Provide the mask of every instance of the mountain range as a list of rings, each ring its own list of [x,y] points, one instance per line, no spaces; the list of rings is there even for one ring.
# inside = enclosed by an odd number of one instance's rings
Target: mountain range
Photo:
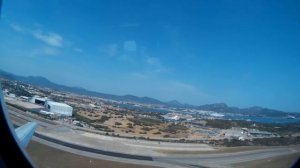
[[[209,111],[213,111],[222,113],[226,113],[239,114],[254,116],[265,116],[276,117],[285,116],[288,114],[294,115],[300,117],[300,114],[298,113],[290,113],[272,109],[256,106],[251,107],[247,108],[230,107],[224,103],[217,103],[213,104],[209,104],[198,106],[197,109],[202,110]]]
[[[108,99],[120,101],[127,101],[146,104],[151,104],[162,105],[170,107],[189,108],[193,108],[201,110],[212,111],[223,113],[235,113],[251,115],[255,115],[280,116],[288,114],[282,111],[266,108],[255,106],[247,108],[230,107],[224,103],[206,104],[207,105],[196,106],[187,104],[183,104],[175,100],[168,102],[164,102],[153,98],[147,97],[140,97],[132,95],[120,95],[122,96],[117,95],[102,93],[97,92],[88,90],[80,87],[72,87],[58,84],[54,83],[43,77],[39,76],[21,76],[17,75],[4,71],[0,69],[0,77],[12,80],[16,80],[19,81],[36,86],[50,88],[55,90],[62,91],[70,92],[83,95],[92,96]],[[296,113],[289,113],[294,114],[299,115]]]
[[[0,69],[0,77],[12,80],[16,80],[19,81],[36,86],[49,88],[60,91],[72,92],[73,93],[85,95],[90,96],[94,96],[102,98],[115,100],[120,101],[130,101],[139,103],[152,104],[164,105],[169,104],[164,102],[163,102],[153,98],[147,97],[140,97],[132,95],[124,95],[120,96],[116,95],[101,93],[93,91],[90,91],[86,89],[79,87],[73,87],[57,84],[53,82],[52,82],[46,78],[39,76],[28,76],[26,77],[17,75],[4,71]]]

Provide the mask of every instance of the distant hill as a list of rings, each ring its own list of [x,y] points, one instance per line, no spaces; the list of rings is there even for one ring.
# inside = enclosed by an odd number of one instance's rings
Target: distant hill
[[[235,112],[239,112],[240,110],[239,108],[235,107],[230,107],[228,106],[224,103],[217,103],[213,104],[208,104],[199,106],[196,108],[200,110],[211,111],[220,112],[224,113]]]
[[[54,83],[43,77],[37,76],[29,76],[27,77],[15,75],[11,73],[1,70],[0,71],[0,77],[1,77],[12,80],[16,80],[29,84],[36,86],[50,88],[56,90],[69,92],[91,96],[101,97],[102,98],[115,100],[120,101],[130,101],[139,103],[152,104],[166,105],[167,104],[163,102],[153,98],[145,97],[140,97],[132,95],[125,95],[121,96],[109,94],[101,93],[93,91],[90,91],[83,88],[77,87],[71,87]]]
[[[247,108],[230,107],[224,103],[217,103],[213,104],[209,104],[203,105],[196,107],[196,108],[200,110],[213,111],[223,113],[228,113],[239,114],[255,116],[265,116],[276,117],[285,116],[288,114],[296,115],[300,117],[300,114],[296,113],[289,113],[277,110],[271,109],[255,106]]]
[[[223,103],[208,104],[199,106],[196,106],[187,104],[183,104],[175,100],[168,102],[163,102],[153,98],[147,97],[140,97],[132,95],[121,95],[123,96],[101,93],[87,90],[83,88],[77,87],[71,87],[54,83],[43,77],[37,76],[29,76],[27,77],[15,75],[6,71],[0,70],[0,77],[12,80],[17,80],[29,84],[36,86],[50,88],[55,90],[62,91],[70,92],[83,95],[92,96],[120,101],[128,101],[146,104],[154,104],[167,106],[171,107],[188,108],[195,108],[201,110],[212,111],[224,113],[244,114],[248,115],[273,116],[285,116],[288,114],[292,114],[300,117],[300,113],[288,113],[281,111],[260,107],[255,106],[253,107],[245,108],[231,107]]]
[[[182,104],[176,100],[173,100],[166,103],[169,104],[171,106],[180,107],[184,105]]]

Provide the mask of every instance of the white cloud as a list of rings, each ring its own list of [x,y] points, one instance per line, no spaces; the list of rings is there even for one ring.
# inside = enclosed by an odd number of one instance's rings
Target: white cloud
[[[43,56],[47,55],[51,56],[55,56],[60,54],[60,50],[56,48],[52,47],[41,47],[43,48],[34,49],[31,53],[30,55],[33,56]]]
[[[164,91],[166,95],[165,98],[171,100],[176,99],[183,102],[184,103],[189,102],[195,104],[201,104],[201,102],[205,102],[208,100],[214,100],[215,98],[213,95],[209,94],[202,89],[184,81],[172,80],[168,80],[170,81],[165,81],[165,85],[162,87],[165,87],[161,90]]]
[[[57,47],[62,47],[63,43],[63,38],[59,34],[50,32],[51,33],[45,33],[40,30],[36,30],[38,31],[33,31],[32,34],[34,37],[44,42],[49,45]]]
[[[53,48],[49,48],[47,47],[43,49],[43,53],[47,55],[58,55],[60,53],[59,50]]]
[[[138,27],[141,25],[137,23],[124,23],[126,24],[121,24],[120,27],[129,28],[133,28]]]
[[[77,47],[73,48],[73,51],[81,53],[83,53],[83,50],[80,48],[75,48]]]
[[[179,81],[171,81],[169,85],[171,85],[171,87],[175,87],[173,88],[178,89],[191,92],[198,92],[196,87],[192,86],[194,85],[189,84]]]
[[[158,58],[152,57],[146,57],[146,63],[150,65],[157,66],[161,66],[160,60]]]
[[[118,52],[118,44],[114,43],[115,44],[111,44],[107,46],[106,50],[107,54],[109,54],[111,56],[115,56]]]
[[[21,27],[20,25],[13,23],[10,24],[10,25],[12,29],[18,32],[25,34],[29,34],[33,36],[35,38],[42,41],[47,44],[51,46],[58,47],[62,47],[63,43],[63,37],[57,33],[51,32],[44,32],[41,30],[40,29],[36,30],[31,30],[27,28]],[[42,27],[41,25],[38,27]]]
[[[108,56],[115,56],[117,55],[119,51],[119,47],[117,43],[113,43],[111,44],[103,45],[99,47],[100,52]]]
[[[136,92],[140,95],[145,95],[158,98],[164,101],[174,100],[175,99],[180,101],[183,103],[191,102],[189,103],[200,104],[208,100],[215,100],[215,97],[209,94],[202,89],[201,86],[196,86],[191,83],[182,80],[166,78],[165,76],[156,75],[152,73],[140,72],[142,73],[133,73],[129,81],[130,86],[135,86],[132,92]]]
[[[147,79],[151,77],[152,75],[146,72],[136,72],[132,73],[132,76],[138,79]]]
[[[25,30],[20,26],[16,24],[13,23],[9,25],[13,28],[12,29],[18,32],[24,32]]]
[[[147,56],[146,58],[145,56],[145,61],[148,66],[147,69],[148,67],[148,71],[152,71],[150,72],[158,74],[169,72],[171,69],[167,67],[162,64],[159,58],[155,57],[151,57]]]
[[[136,46],[136,41],[134,40],[126,40],[128,41],[124,41],[123,45],[123,49],[126,51],[130,51],[135,52],[137,47]]]

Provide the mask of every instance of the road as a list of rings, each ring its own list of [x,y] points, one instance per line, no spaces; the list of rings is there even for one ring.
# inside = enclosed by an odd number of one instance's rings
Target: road
[[[34,140],[39,142],[50,146],[56,148],[80,155],[96,158],[106,159],[114,161],[130,163],[146,165],[150,165],[164,167],[226,167],[230,167],[230,165],[243,162],[252,161],[279,156],[295,153],[298,153],[300,157],[300,147],[279,147],[261,150],[256,150],[239,152],[229,153],[202,154],[186,155],[176,155],[154,156],[148,156],[147,152],[139,151],[140,154],[134,154],[123,153],[121,149],[119,152],[104,150],[92,148],[90,146],[75,144],[71,142],[63,141],[55,137],[51,137],[38,133],[36,133],[33,139]],[[47,122],[41,121],[37,119],[33,119],[29,116],[23,113],[9,110],[9,113],[14,116],[11,117],[14,123],[18,123],[17,119],[22,120],[33,121],[37,121],[42,127],[51,128],[56,128],[57,126]]]

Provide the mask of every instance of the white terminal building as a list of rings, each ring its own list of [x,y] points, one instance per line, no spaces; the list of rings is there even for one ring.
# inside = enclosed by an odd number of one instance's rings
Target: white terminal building
[[[45,107],[47,108],[49,112],[54,114],[68,116],[72,116],[72,114],[73,108],[70,106],[64,103],[55,102],[53,101],[46,101],[45,103]]]

